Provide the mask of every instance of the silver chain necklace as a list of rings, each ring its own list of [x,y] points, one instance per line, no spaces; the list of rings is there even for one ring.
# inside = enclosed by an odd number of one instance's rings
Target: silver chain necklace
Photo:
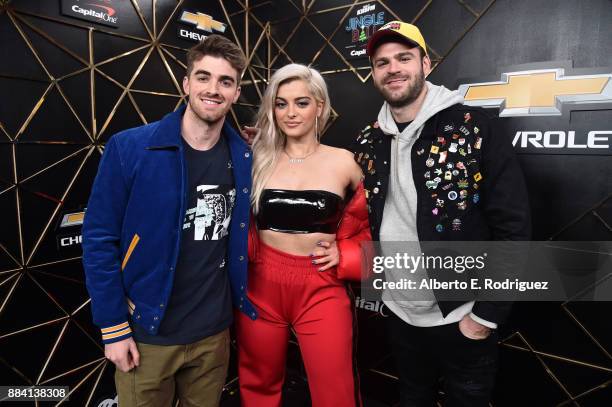
[[[317,144],[317,146],[313,151],[306,155],[302,157],[292,157],[285,149],[283,150],[289,159],[288,162],[292,164],[296,164],[303,163],[306,159],[312,155],[317,151],[319,144]]]

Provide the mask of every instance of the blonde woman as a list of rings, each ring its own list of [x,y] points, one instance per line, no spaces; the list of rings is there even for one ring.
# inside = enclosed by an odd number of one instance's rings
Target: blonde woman
[[[330,101],[324,80],[316,70],[297,64],[290,64],[280,69],[272,76],[258,113],[256,126],[260,131],[253,144],[253,177],[252,202],[253,214],[249,242],[249,271],[247,295],[257,311],[250,318],[241,312],[235,312],[239,352],[239,377],[242,406],[280,406],[289,330],[293,329],[297,337],[308,378],[313,406],[357,406],[361,404],[354,357],[354,314],[352,295],[344,279],[360,279],[359,241],[370,239],[364,191],[361,185],[362,172],[349,151],[320,144],[320,134],[330,116]]]

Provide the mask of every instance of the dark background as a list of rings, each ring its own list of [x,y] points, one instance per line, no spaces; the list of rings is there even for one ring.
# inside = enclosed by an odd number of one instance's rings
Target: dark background
[[[322,71],[331,91],[333,116],[323,140],[330,145],[347,146],[359,129],[375,118],[383,100],[372,87],[367,59],[346,59],[343,48],[351,40],[344,28],[347,16],[365,4],[376,4],[376,11],[385,11],[385,21],[400,19],[418,24],[426,38],[435,67],[428,80],[452,89],[463,83],[498,81],[502,72],[533,69],[534,64],[549,68],[566,67],[566,74],[612,73],[612,1],[452,0],[377,1],[321,0],[237,1],[105,0],[118,10],[118,29],[60,15],[60,0],[0,0],[0,385],[65,385],[73,391],[66,405],[96,405],[115,396],[112,380],[113,367],[104,360],[98,329],[92,323],[78,247],[58,247],[58,224],[64,213],[84,209],[105,141],[119,130],[157,120],[183,102],[181,84],[186,51],[194,43],[178,38],[177,31],[188,26],[177,21],[183,9],[203,12],[229,25],[225,35],[239,43],[252,60],[243,82],[243,95],[231,114],[235,124],[250,123],[269,74],[289,61],[310,64]],[[612,405],[612,330],[610,326],[611,303],[518,303],[500,338],[501,365],[492,406]],[[517,150],[529,188],[535,240],[609,240],[612,236],[612,151]],[[398,392],[380,313],[359,309],[360,326],[359,349],[362,391],[367,406],[395,405]],[[589,130],[612,130],[612,113],[610,103],[563,110],[563,116],[502,118],[509,144],[516,131],[576,130],[577,142],[584,142]],[[297,346],[291,346],[286,404],[292,406],[309,405]],[[222,405],[238,405],[234,362]]]

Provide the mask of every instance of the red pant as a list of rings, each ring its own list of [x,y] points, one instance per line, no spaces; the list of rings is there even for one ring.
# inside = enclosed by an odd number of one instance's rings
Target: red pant
[[[308,256],[293,256],[259,242],[256,261],[250,264],[248,290],[248,296],[258,310],[259,316],[254,321],[241,312],[236,312],[240,392],[243,407],[272,407],[281,405],[281,391],[285,375],[285,366],[290,327],[295,330],[306,369],[313,407],[353,407],[361,405],[358,380],[354,358],[353,328],[354,318],[352,301],[345,285],[335,277],[334,269],[319,273]]]

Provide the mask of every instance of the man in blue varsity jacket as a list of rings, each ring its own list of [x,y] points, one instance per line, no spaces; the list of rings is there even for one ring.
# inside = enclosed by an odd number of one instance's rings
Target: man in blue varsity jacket
[[[426,44],[417,26],[393,20],[384,25],[368,40],[367,51],[370,59],[374,84],[385,100],[376,120],[360,133],[354,145],[355,159],[362,165],[373,240],[385,242],[528,240],[530,235],[530,217],[525,183],[511,144],[496,128],[484,110],[464,105],[460,94],[424,80],[431,70]],[[383,293],[383,301],[392,312],[388,320],[388,332],[399,376],[401,407],[435,405],[440,377],[444,388],[446,406],[488,406],[494,383],[497,361],[497,327],[504,322],[510,310],[510,303],[479,301],[412,301],[409,293],[401,290],[388,290]]]
[[[184,406],[217,406],[225,380],[229,359],[229,327],[232,322],[232,298],[250,318],[255,318],[255,311],[244,294],[247,269],[247,238],[251,181],[251,154],[249,148],[224,118],[240,93],[240,80],[247,61],[238,46],[222,36],[212,35],[189,51],[187,72],[183,82],[184,92],[190,97],[187,106],[165,116],[161,121],[120,132],[108,141],[91,194],[83,226],[83,261],[94,321],[101,328],[106,357],[117,366],[115,378],[121,406],[169,406],[176,396]]]

